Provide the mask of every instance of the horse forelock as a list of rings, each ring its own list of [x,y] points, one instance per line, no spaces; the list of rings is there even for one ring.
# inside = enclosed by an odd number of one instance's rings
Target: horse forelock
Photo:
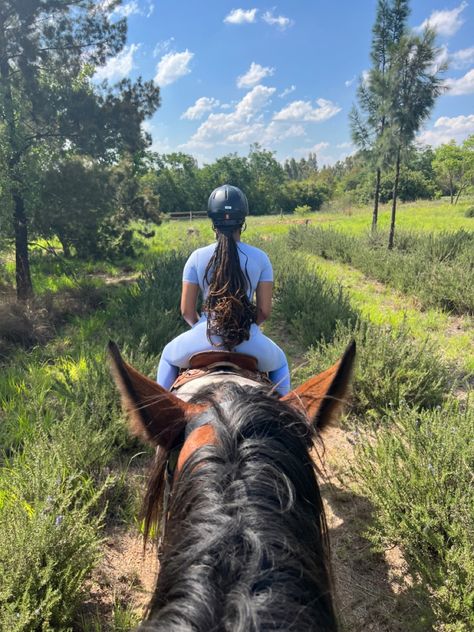
[[[143,630],[226,630],[239,631],[282,630],[335,631],[336,627],[331,595],[327,528],[313,460],[309,454],[316,433],[304,416],[263,389],[230,385],[199,392],[192,400],[209,405],[206,421],[213,429],[217,441],[202,446],[189,457],[174,483],[157,587],[149,609],[149,619]],[[150,485],[157,485],[167,456],[163,453],[156,463]]]

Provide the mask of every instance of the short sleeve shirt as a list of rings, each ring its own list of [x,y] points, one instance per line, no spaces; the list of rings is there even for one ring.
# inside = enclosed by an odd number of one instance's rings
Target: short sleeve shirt
[[[250,286],[247,293],[251,301],[259,282],[273,282],[273,272],[271,263],[267,254],[260,249],[242,242],[237,242],[237,246],[239,254],[240,264],[246,278],[250,279]],[[188,259],[183,270],[183,281],[193,283],[199,285],[205,299],[207,295],[208,284],[205,279],[205,272],[208,264],[215,250],[217,244],[213,243],[208,246],[195,250]]]

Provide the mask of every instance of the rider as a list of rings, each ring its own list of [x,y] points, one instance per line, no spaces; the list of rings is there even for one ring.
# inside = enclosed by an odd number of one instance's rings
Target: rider
[[[172,340],[163,350],[158,368],[157,383],[169,389],[177,377],[179,369],[188,367],[190,358],[193,354],[214,349],[221,349],[249,354],[257,358],[259,370],[268,373],[278,392],[283,395],[290,391],[290,378],[288,364],[284,352],[271,340],[262,333],[259,326],[269,315],[271,310],[273,279],[273,270],[267,254],[261,250],[239,241],[248,211],[247,197],[239,188],[229,185],[224,185],[215,189],[210,195],[208,205],[208,216],[212,221],[218,242],[196,250],[191,254],[184,267],[181,301],[181,312],[191,329]],[[201,289],[203,296],[202,313],[200,317],[196,311],[198,295]],[[251,301],[255,293],[256,305]]]

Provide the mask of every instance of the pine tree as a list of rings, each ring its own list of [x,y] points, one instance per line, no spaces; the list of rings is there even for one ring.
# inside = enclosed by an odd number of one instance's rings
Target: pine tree
[[[397,45],[406,30],[406,23],[409,13],[408,0],[379,0],[377,5],[376,18],[372,31],[373,35],[370,55],[372,66],[367,76],[361,78],[357,92],[359,107],[353,106],[350,115],[350,121],[353,142],[364,151],[372,160],[376,173],[372,222],[372,231],[376,230],[377,226],[381,176],[382,168],[386,166],[389,159],[389,149],[387,145],[385,136],[388,104],[388,76],[392,51]]]
[[[93,87],[90,78],[95,68],[103,64],[123,48],[126,36],[126,20],[111,21],[111,11],[119,2],[101,4],[91,0],[2,0],[0,7],[0,143],[6,168],[5,181],[11,208],[16,257],[16,282],[18,300],[26,299],[33,294],[28,255],[28,212],[27,203],[31,185],[30,165],[42,154],[46,161],[51,155],[60,154],[67,148],[109,159],[125,148],[131,152],[144,147],[147,142],[141,131],[141,122],[159,107],[159,92],[152,82],[124,81],[110,90],[105,84],[100,91]]]
[[[444,65],[436,66],[436,61],[439,51],[435,45],[436,32],[428,28],[421,37],[410,34],[403,35],[395,48],[391,52],[391,57],[388,81],[389,91],[389,102],[387,128],[387,134],[394,149],[395,163],[395,170],[392,200],[391,220],[388,245],[389,249],[393,248],[395,228],[399,178],[402,161],[422,124],[430,114],[438,96],[444,91],[441,75],[445,69]]]

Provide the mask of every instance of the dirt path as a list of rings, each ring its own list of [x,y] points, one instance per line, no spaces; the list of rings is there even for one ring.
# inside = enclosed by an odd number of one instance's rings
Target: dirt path
[[[419,608],[419,596],[414,588],[400,549],[396,548],[376,553],[365,535],[372,519],[372,509],[370,503],[360,492],[351,469],[354,458],[351,432],[338,428],[330,428],[324,435],[325,454],[323,458],[324,474],[320,481],[327,516],[337,597],[344,632],[414,632],[416,615]],[[320,459],[316,456],[318,464]]]
[[[423,310],[415,298],[404,294],[388,286],[367,277],[360,271],[348,265],[324,259],[314,255],[307,255],[308,261],[317,267],[320,274],[329,280],[341,284],[349,297],[352,305],[368,320],[377,324],[390,325],[396,327],[405,325],[415,338],[428,338],[434,340],[447,359],[458,364],[465,373],[474,374],[474,320],[470,315],[452,316],[438,309]]]

